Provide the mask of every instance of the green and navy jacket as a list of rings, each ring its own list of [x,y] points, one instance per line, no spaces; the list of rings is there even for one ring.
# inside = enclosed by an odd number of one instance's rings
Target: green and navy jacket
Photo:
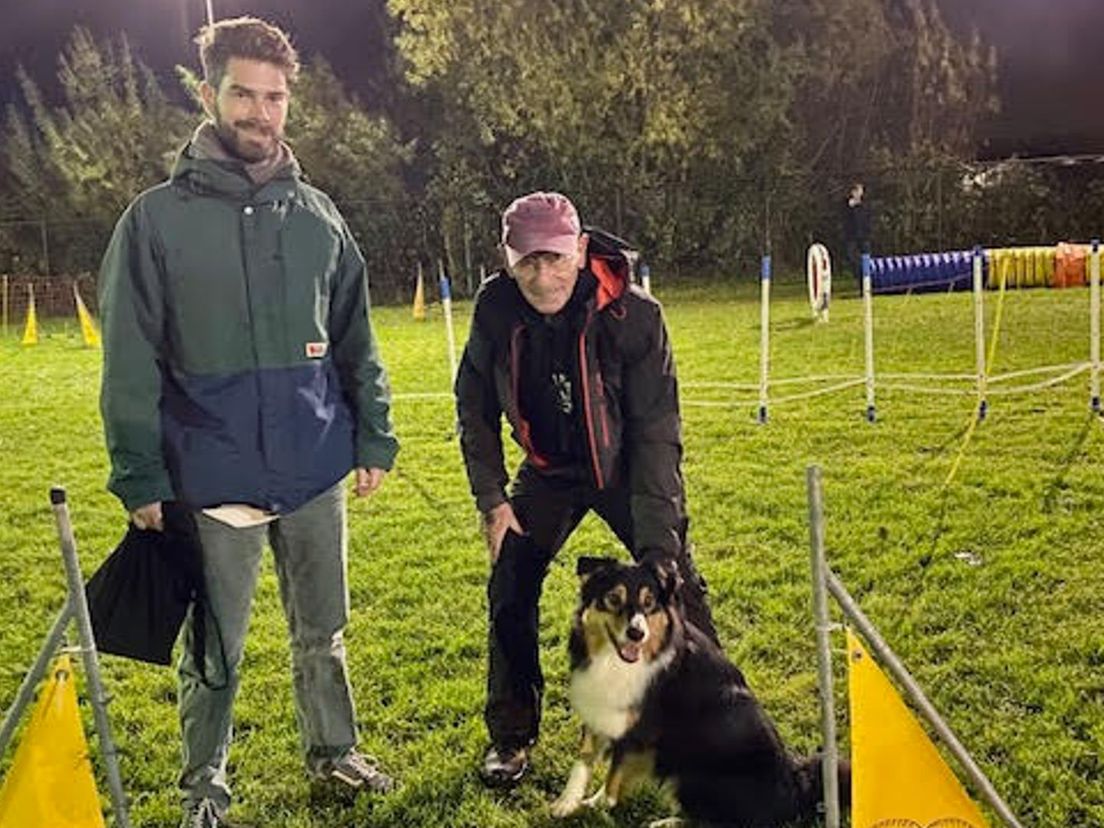
[[[398,447],[390,422],[390,391],[371,326],[365,262],[343,219],[327,196],[304,182],[294,161],[265,184],[254,184],[240,163],[200,158],[187,146],[177,161],[170,180],[140,195],[121,216],[101,266],[100,289],[104,351],[101,408],[112,469],[108,486],[130,510],[154,501],[178,499],[197,509],[224,503],[246,503],[277,512],[291,511],[343,478],[355,466],[391,469]]]

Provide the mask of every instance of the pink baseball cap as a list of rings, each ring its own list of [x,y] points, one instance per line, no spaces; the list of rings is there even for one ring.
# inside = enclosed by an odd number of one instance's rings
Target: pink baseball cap
[[[581,228],[577,212],[570,200],[561,194],[553,192],[534,192],[514,200],[502,215],[502,242],[509,265],[513,267],[522,258],[536,252],[550,252],[571,255],[577,251]]]

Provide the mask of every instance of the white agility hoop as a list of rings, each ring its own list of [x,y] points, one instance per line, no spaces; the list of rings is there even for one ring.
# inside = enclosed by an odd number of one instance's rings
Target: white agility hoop
[[[831,292],[831,262],[829,253],[826,247],[820,243],[814,243],[809,247],[807,255],[807,279],[810,305],[814,319],[827,322]]]

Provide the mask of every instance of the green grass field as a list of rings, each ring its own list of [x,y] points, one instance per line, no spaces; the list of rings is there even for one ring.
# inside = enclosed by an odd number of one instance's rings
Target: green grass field
[[[758,286],[665,288],[660,284],[683,381],[686,477],[698,563],[708,579],[722,640],[795,750],[811,751],[819,744],[804,467],[823,466],[830,562],[1026,826],[1101,826],[1104,813],[1104,425],[1089,412],[1087,375],[1029,396],[992,396],[990,417],[974,432],[951,484],[943,486],[967,433],[974,397],[880,391],[877,424],[865,423],[863,387],[774,408],[766,427],[754,423],[754,394],[719,384],[756,382],[758,374]],[[395,795],[348,805],[313,799],[298,756],[285,633],[270,560],[266,563],[245,659],[231,762],[237,800],[230,816],[257,826],[544,826],[556,824],[547,811],[572,762],[578,729],[565,699],[566,641],[575,594],[574,557],[583,552],[616,552],[616,540],[590,517],[558,558],[545,593],[542,633],[548,684],[544,730],[531,780],[508,795],[484,791],[473,772],[485,745],[482,721],[486,561],[455,440],[450,399],[416,395],[449,390],[441,310],[434,306],[426,323],[414,323],[407,308],[380,308],[373,314],[397,397],[393,412],[403,446],[398,465],[378,496],[350,507],[352,617],[347,639],[363,745],[402,781]],[[64,600],[64,580],[47,492],[54,483],[67,487],[84,571],[90,574],[123,533],[123,513],[104,487],[107,469],[97,405],[100,353],[81,347],[74,323],[53,323],[39,346],[22,349],[13,334],[0,345],[0,701],[5,709]],[[174,671],[103,657],[115,734],[123,749],[122,771],[137,826],[176,826],[178,754]],[[967,295],[878,298],[875,304],[879,372],[971,373],[974,363],[972,308]],[[1003,307],[994,371],[1003,372],[1088,359],[1088,291],[1010,292]],[[801,287],[782,285],[773,307],[773,376],[862,373],[861,305],[852,298],[835,302],[830,325],[811,325]],[[646,788],[614,811],[568,820],[568,826],[632,826],[670,813],[663,792]],[[846,711],[841,635],[835,639],[838,709]],[[469,307],[460,305],[457,330],[465,332]],[[989,295],[987,313],[994,323],[997,297]],[[781,386],[778,396],[813,386]]]

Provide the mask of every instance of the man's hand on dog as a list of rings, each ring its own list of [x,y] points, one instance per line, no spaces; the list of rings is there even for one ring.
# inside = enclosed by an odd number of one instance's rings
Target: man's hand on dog
[[[357,467],[355,470],[355,492],[358,497],[365,497],[374,493],[381,485],[387,470],[376,468],[371,468]]]
[[[492,565],[497,562],[507,529],[511,529],[519,535],[524,534],[509,502],[505,502],[494,507],[483,515],[483,528],[490,559]]]

